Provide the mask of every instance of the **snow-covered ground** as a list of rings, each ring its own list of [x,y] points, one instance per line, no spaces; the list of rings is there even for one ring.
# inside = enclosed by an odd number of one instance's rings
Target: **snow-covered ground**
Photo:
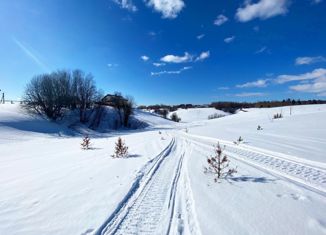
[[[194,110],[178,110],[178,115],[186,117],[183,123],[178,124],[160,118],[153,114],[137,111],[136,118],[149,124],[146,129],[95,134],[91,135],[92,149],[83,151],[80,147],[82,136],[68,128],[25,113],[16,105],[0,105],[0,234],[161,234],[326,234],[326,125],[326,105],[294,106],[290,116],[289,107],[266,109],[251,109],[221,118],[207,121],[208,114],[196,115]],[[237,167],[238,173],[233,177],[215,184],[212,176],[204,173],[207,157],[213,154],[213,145],[219,141],[230,158],[232,167]],[[130,157],[122,159],[111,158],[117,136],[122,136],[129,147]],[[272,120],[272,114],[282,112],[284,119]],[[238,145],[233,143],[241,135],[245,142]],[[264,130],[257,130],[259,124]]]

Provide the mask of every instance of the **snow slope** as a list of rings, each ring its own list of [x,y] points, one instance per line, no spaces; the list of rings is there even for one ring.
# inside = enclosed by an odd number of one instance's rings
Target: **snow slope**
[[[303,106],[292,106],[292,115],[290,115],[290,107],[286,107],[265,109],[248,109],[248,112],[240,112],[237,114],[218,119],[207,121],[191,129],[188,133],[207,136],[230,141],[235,141],[241,136],[244,140],[245,144],[290,155],[309,160],[326,163],[326,127],[325,123],[326,117],[326,105],[307,105]],[[282,113],[285,118],[273,120],[272,118],[275,113]],[[256,130],[258,125],[264,129],[260,131]]]
[[[177,111],[173,112],[172,112],[168,115],[170,116],[174,113],[175,113],[181,118],[181,122],[187,122],[187,123],[199,121],[207,120],[209,115],[215,115],[213,114],[224,115],[228,115],[228,113],[218,110],[214,108],[190,108],[188,109],[178,109]]]
[[[146,129],[105,133],[90,132],[92,148],[86,151],[80,148],[81,137],[65,127],[24,113],[17,107],[7,105],[0,108],[0,234],[28,235],[37,234],[97,234],[288,234],[326,234],[326,165],[324,160],[326,149],[326,132],[322,123],[326,116],[326,105],[317,105],[293,107],[291,116],[285,112],[290,108],[282,108],[284,118],[272,121],[269,117],[276,112],[280,112],[281,108],[270,109],[253,109],[219,119],[198,121],[197,117],[195,123],[173,123],[146,112],[136,112],[137,119],[142,120],[149,125]],[[226,181],[215,183],[212,175],[203,173],[207,157],[213,154],[213,144],[220,142],[231,161],[231,167],[237,167],[238,173]],[[117,136],[122,136],[129,147],[130,157],[122,159],[111,158]],[[245,140],[244,144],[236,145],[232,142],[241,135]],[[257,125],[262,125],[263,131],[256,131]]]

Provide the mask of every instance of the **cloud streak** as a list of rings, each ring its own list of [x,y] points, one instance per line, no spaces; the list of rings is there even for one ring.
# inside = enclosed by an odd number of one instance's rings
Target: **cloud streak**
[[[326,58],[322,56],[318,56],[314,57],[300,57],[296,58],[295,63],[297,65],[308,65],[321,62],[326,62]]]
[[[49,71],[49,69],[35,54],[29,49],[20,41],[17,39],[13,37],[12,39],[15,44],[24,52],[27,57],[28,57],[42,69],[46,71]]]
[[[193,67],[187,66],[189,67],[184,67],[178,70],[169,71],[163,70],[165,71],[155,72],[151,72],[151,76],[157,76],[169,74],[180,74],[185,71],[190,69]]]
[[[259,79],[259,80],[252,82],[248,82],[240,85],[236,85],[237,88],[249,88],[258,87],[262,88],[263,87],[267,87],[269,79]]]

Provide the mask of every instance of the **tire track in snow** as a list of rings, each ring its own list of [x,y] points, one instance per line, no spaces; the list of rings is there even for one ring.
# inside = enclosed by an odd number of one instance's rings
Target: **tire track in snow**
[[[174,138],[169,145],[160,155],[156,157],[156,162],[146,164],[152,167],[147,166],[141,171],[140,178],[137,178],[126,197],[119,205],[113,214],[107,220],[95,234],[99,235],[116,234],[166,234],[170,231],[174,208],[176,191],[180,175],[184,153],[182,146],[178,146],[176,139]]]
[[[225,153],[232,157],[241,161],[245,163],[253,165],[260,168],[279,175],[280,176],[308,187],[313,190],[321,193],[326,195],[326,170],[290,160],[269,154],[262,153],[248,149],[244,146],[237,146],[223,141],[218,140],[223,147],[225,147]],[[201,138],[206,140],[206,143],[194,139],[202,139],[198,136],[192,138],[188,135],[186,138],[199,145],[206,146],[213,148],[213,145],[207,144],[207,140],[205,137]]]

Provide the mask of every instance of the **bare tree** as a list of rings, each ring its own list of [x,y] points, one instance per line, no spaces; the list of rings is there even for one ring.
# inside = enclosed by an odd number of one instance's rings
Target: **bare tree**
[[[85,75],[85,73],[80,70],[74,70],[73,72],[72,93],[74,98],[72,104],[73,102],[73,107],[75,107],[79,108],[80,118],[80,122],[87,122],[87,109],[91,107],[95,99],[97,92],[95,82],[92,75],[90,74]]]
[[[28,109],[32,109],[41,114],[45,113],[44,114],[51,119],[54,120],[62,116],[62,109],[66,106],[68,102],[69,88],[66,83],[68,82],[67,78],[61,78],[60,81],[56,79],[60,76],[60,72],[55,72],[57,73],[39,75],[33,78],[26,88],[24,97],[25,105]]]
[[[45,115],[54,120],[62,116],[63,112],[63,108],[76,109],[77,107],[80,111],[80,122],[87,122],[87,109],[91,107],[97,98],[97,92],[93,76],[90,74],[85,75],[81,70],[76,70],[72,72],[65,70],[59,70],[52,73],[35,76],[27,86],[25,91],[24,100],[25,106],[29,109],[35,110],[37,112]]]
[[[135,104],[133,97],[129,96],[127,96],[123,103],[124,122],[122,123],[124,123],[124,127],[128,127],[129,123],[130,117],[133,113],[134,108]]]

